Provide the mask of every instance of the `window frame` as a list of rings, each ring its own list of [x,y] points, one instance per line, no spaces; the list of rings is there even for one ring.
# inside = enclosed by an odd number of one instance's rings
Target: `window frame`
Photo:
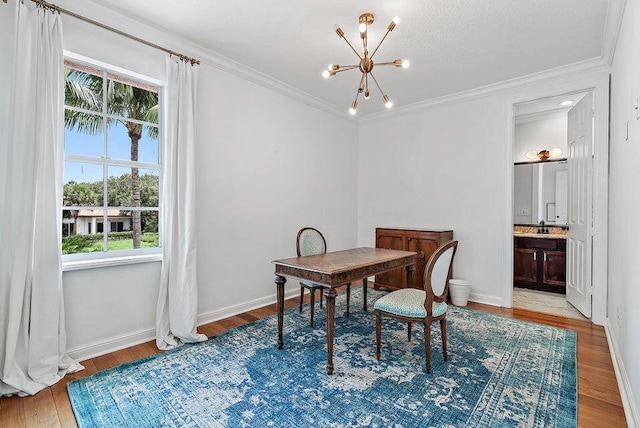
[[[136,83],[152,86],[157,89],[158,97],[158,164],[120,159],[114,159],[107,157],[107,146],[108,142],[106,128],[103,137],[103,148],[100,157],[63,153],[63,163],[69,161],[99,165],[103,167],[103,200],[101,206],[67,206],[61,205],[61,218],[64,210],[79,210],[83,209],[94,210],[99,209],[103,211],[102,223],[103,227],[103,251],[87,253],[62,254],[62,271],[69,271],[97,267],[122,265],[162,260],[163,245],[162,228],[162,182],[164,170],[164,140],[166,116],[165,111],[165,96],[166,82],[126,69],[64,50],[64,59],[75,64],[84,65],[92,69],[101,71],[103,79],[113,78],[110,74],[122,77]],[[112,223],[108,216],[109,209],[130,210],[134,208],[129,206],[113,207],[106,206],[108,171],[109,167],[121,167],[153,170],[158,172],[158,207],[135,207],[139,212],[150,211],[158,213],[158,247],[123,250],[104,250],[104,242],[108,241],[109,228],[103,225]],[[94,111],[73,107],[67,107],[63,100],[63,110],[69,110],[81,111],[101,116],[103,121],[114,120],[121,117],[107,112],[106,100],[103,100],[102,111]],[[146,126],[149,122],[132,119],[126,119]],[[73,224],[74,228],[77,233],[77,224]],[[62,175],[59,180],[65,180]],[[64,122],[61,127],[64,131]]]

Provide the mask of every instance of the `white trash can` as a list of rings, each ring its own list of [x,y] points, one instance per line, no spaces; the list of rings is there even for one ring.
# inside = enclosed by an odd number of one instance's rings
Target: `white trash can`
[[[465,306],[467,305],[471,287],[471,283],[468,281],[460,279],[450,279],[449,282],[449,290],[451,298],[452,303],[457,306]]]

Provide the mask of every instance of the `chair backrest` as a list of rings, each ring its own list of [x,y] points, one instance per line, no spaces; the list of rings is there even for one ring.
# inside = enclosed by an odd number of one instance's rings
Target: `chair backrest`
[[[308,227],[304,227],[298,232],[296,244],[297,253],[298,257],[303,256],[323,254],[326,253],[327,249],[326,241],[321,232],[314,228]]]
[[[423,285],[426,293],[425,304],[425,309],[430,313],[433,302],[441,302],[446,301],[448,290],[448,281],[451,275],[453,260],[457,249],[458,241],[450,241],[445,243],[441,246],[433,253],[428,262],[424,274]]]

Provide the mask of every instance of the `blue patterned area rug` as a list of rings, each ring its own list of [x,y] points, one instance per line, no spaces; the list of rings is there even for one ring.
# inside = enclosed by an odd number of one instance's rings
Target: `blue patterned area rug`
[[[277,350],[277,319],[272,316],[235,329],[202,343],[190,345],[123,365],[68,384],[68,392],[79,427],[453,427],[576,427],[577,415],[576,333],[572,331],[544,326],[451,306],[448,316],[448,361],[443,361],[439,325],[432,326],[432,374],[427,375],[424,368],[423,329],[418,325],[414,326],[412,342],[406,342],[406,323],[384,318],[382,357],[378,363],[375,358],[375,317],[373,311],[363,312],[361,308],[361,288],[352,293],[352,313],[350,317],[337,316],[334,353],[335,375],[326,375],[326,349],[323,312],[317,308],[316,328],[310,328],[308,307],[299,315],[297,309],[285,311],[285,349]],[[344,297],[341,293],[337,299],[337,314],[344,313]],[[382,293],[371,291],[370,303]]]

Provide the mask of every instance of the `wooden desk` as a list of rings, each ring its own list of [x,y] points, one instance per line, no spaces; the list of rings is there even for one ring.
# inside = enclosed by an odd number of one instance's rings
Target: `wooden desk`
[[[277,296],[278,331],[278,349],[283,349],[283,318],[285,277],[291,277],[300,280],[307,280],[323,285],[326,302],[327,358],[327,371],[329,375],[333,374],[333,345],[335,321],[335,298],[337,294],[334,288],[359,280],[363,280],[363,310],[367,311],[367,278],[376,275],[402,267],[406,267],[407,277],[407,283],[412,285],[415,252],[376,248],[364,248],[359,248],[317,255],[285,259],[273,261],[275,268]]]

